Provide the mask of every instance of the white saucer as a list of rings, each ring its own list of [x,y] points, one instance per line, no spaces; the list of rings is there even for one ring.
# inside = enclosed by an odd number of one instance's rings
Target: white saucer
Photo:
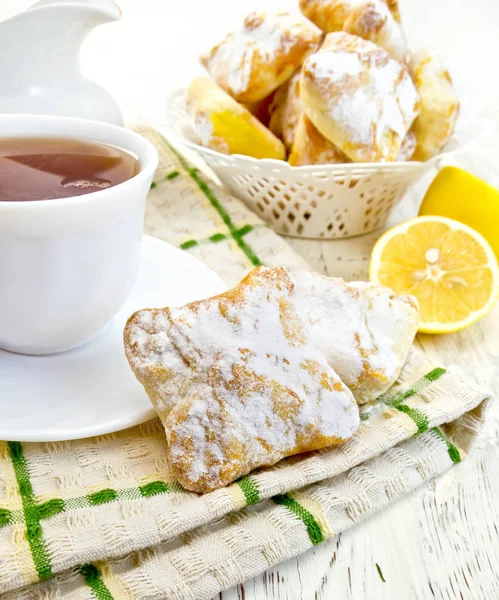
[[[110,324],[90,343],[73,351],[50,356],[29,356],[0,351],[0,439],[15,441],[52,441],[77,439],[120,430],[154,418],[155,413],[142,387],[136,380],[128,365],[123,348],[122,332],[127,318],[136,310],[146,307],[175,306],[225,291],[226,286],[216,274],[193,257],[162,241],[144,235],[139,275],[130,296],[123,307]]]

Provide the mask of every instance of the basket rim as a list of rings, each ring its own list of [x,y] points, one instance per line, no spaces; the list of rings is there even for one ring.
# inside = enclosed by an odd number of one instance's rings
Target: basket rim
[[[166,110],[163,114],[161,119],[150,119],[154,125],[162,131],[172,142],[175,140],[202,155],[206,155],[218,161],[236,161],[247,168],[260,169],[277,169],[295,173],[314,173],[321,172],[338,174],[348,172],[354,173],[358,171],[366,172],[403,171],[419,171],[424,168],[428,167],[440,158],[453,153],[444,151],[426,161],[360,162],[292,166],[285,160],[265,158],[260,159],[240,154],[226,154],[203,146],[189,139],[181,130],[176,120],[171,118],[169,109],[175,106],[185,112],[184,100],[187,87],[180,87],[170,92],[166,99]]]
[[[268,168],[289,171],[296,173],[315,173],[320,172],[339,173],[347,171],[355,172],[360,171],[378,171],[376,172],[388,171],[392,172],[396,170],[400,171],[419,170],[430,162],[414,161],[394,162],[340,163],[296,166],[290,165],[287,161],[267,158],[263,159],[259,159],[245,155],[237,154],[232,154],[228,155],[193,142],[184,136],[170,131],[170,135],[172,135],[179,140],[182,144],[199,153],[204,154],[223,161],[236,161],[240,164],[244,164],[261,168]]]

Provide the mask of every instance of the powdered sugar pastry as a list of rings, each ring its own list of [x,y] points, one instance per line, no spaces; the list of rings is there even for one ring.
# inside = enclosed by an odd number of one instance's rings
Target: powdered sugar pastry
[[[319,52],[310,56],[305,62],[303,85],[309,89],[309,102],[304,105],[309,117],[323,134],[354,160],[395,160],[402,141],[419,111],[419,96],[405,66],[398,61],[391,59],[384,50],[372,43],[346,33],[330,33]],[[332,129],[332,140],[326,129]]]
[[[321,38],[320,30],[301,16],[284,13],[269,14],[261,12],[248,14],[241,29],[228,34],[225,39],[201,57],[201,61],[210,74],[223,89],[240,102],[257,102],[272,92],[298,68],[309,53],[315,50]]]
[[[293,282],[282,268],[269,269],[259,268],[250,273],[239,285],[225,294],[176,309],[164,309],[160,311],[140,311],[130,319],[125,336],[130,363],[150,394],[155,405],[170,406],[172,410],[160,412],[165,428],[169,445],[169,459],[179,481],[188,489],[203,492],[218,488],[259,466],[271,465],[286,456],[339,443],[352,435],[359,423],[358,410],[352,395],[329,365],[324,355],[310,339],[304,322],[292,299]],[[151,328],[150,321],[163,321]],[[167,401],[165,394],[174,397]]]
[[[346,283],[342,279],[330,278],[315,273],[302,272],[291,275],[294,283],[293,301],[306,315],[310,325],[312,338],[325,354],[328,362],[351,390],[359,404],[374,400],[391,386],[397,378],[409,352],[419,324],[419,314],[417,302],[412,296],[397,296],[389,289],[380,285],[363,282]]]

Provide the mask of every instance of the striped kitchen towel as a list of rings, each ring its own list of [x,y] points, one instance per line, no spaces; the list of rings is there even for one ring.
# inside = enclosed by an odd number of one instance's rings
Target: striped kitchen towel
[[[0,442],[0,590],[6,599],[128,600],[132,599],[203,600],[309,548],[355,524],[412,489],[461,461],[468,453],[482,425],[487,396],[459,372],[449,372],[413,351],[394,387],[374,407],[365,411],[357,434],[343,446],[289,458],[270,468],[258,470],[225,488],[202,496],[186,491],[173,478],[166,459],[165,438],[159,419],[124,431],[77,441],[42,443]],[[146,218],[147,233],[169,241],[196,256],[221,275],[232,286],[254,265],[282,265],[289,269],[308,268],[302,259],[240,202],[213,184],[152,130],[143,125],[139,129],[157,145],[161,161],[149,197]]]

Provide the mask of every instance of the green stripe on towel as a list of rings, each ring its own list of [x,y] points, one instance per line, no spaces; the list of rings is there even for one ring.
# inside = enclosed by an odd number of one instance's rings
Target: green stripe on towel
[[[0,508],[0,527],[7,525],[12,522],[12,516],[11,512],[7,509]]]
[[[43,503],[38,505],[39,517],[40,519],[44,519],[49,518],[58,514],[65,511],[65,504],[63,500],[59,498],[55,498],[47,501]]]
[[[179,171],[176,171],[176,170],[166,175],[158,181],[153,181],[151,184],[151,189],[158,187],[156,186],[163,182],[171,180],[175,178],[179,175],[180,175]]]
[[[404,403],[407,399],[421,392],[431,385],[447,372],[445,368],[437,367],[416,381],[406,390],[398,393],[392,396],[388,395],[383,395],[377,398],[374,404],[361,411],[360,418],[362,422],[370,418],[376,405],[380,403],[390,406],[402,412],[411,418],[417,426],[417,430],[416,434],[422,433],[428,429],[429,423],[428,417],[420,410],[409,406]]]
[[[205,196],[221,218],[224,223],[227,227],[232,237],[238,246],[254,266],[260,266],[263,264],[252,249],[243,239],[241,235],[238,235],[238,231],[230,216],[211,189],[199,175],[197,169],[191,168],[182,155],[180,155],[165,139],[164,141],[175,155],[184,169],[196,183]]]
[[[235,482],[242,490],[246,500],[247,505],[251,505],[257,503],[259,500],[259,492],[257,484],[252,478],[247,476]]]
[[[298,502],[288,494],[274,496],[272,499],[275,503],[284,506],[298,517],[304,524],[306,526],[307,532],[313,545],[316,545],[320,543],[324,540],[324,535],[320,526],[311,513],[307,510]]]
[[[186,493],[183,487],[177,482],[167,483],[159,480],[150,482],[137,488],[127,488],[115,490],[108,488],[89,495],[65,499],[57,498],[50,499],[42,503],[37,503],[33,494],[33,502],[29,509],[33,515],[36,510],[38,521],[50,518],[60,513],[87,508],[91,506],[110,502],[139,499],[165,493]],[[19,510],[12,511],[0,506],[0,527],[13,523],[22,523],[26,520],[23,499],[23,511]]]
[[[446,437],[443,433],[439,427],[433,427],[432,430],[436,435],[446,443],[449,455],[453,463],[457,464],[457,463],[461,462],[461,456],[459,451],[457,447],[451,442]]]
[[[421,434],[427,430],[429,425],[429,420],[427,416],[421,411],[417,409],[413,408],[401,403],[402,404],[395,405],[394,409],[395,408],[401,412],[405,413],[407,415],[413,420],[417,427],[417,434]]]
[[[94,596],[97,600],[114,600],[114,598],[102,579],[100,572],[96,566],[92,564],[85,564],[80,569],[80,573],[84,579],[87,586],[91,589]]]
[[[230,234],[217,233],[201,240],[191,239],[186,241],[180,244],[180,249],[186,250],[199,245],[205,245],[214,243],[218,243],[234,237]],[[238,237],[242,237],[246,235],[252,231],[256,229],[266,227],[266,225],[262,224],[257,224],[255,225],[246,225],[236,231],[234,235],[237,235]]]
[[[50,561],[45,542],[43,538],[43,530],[40,521],[40,515],[39,508],[36,503],[34,494],[22,446],[19,442],[8,442],[8,447],[19,491],[21,497],[26,527],[26,534],[30,548],[33,561],[40,580],[45,580],[53,576]]]
[[[446,373],[446,369],[439,367],[437,367],[413,383],[410,388],[402,392],[395,394],[395,396],[389,396],[383,395],[378,398],[378,401],[380,401],[387,405],[394,406],[401,403],[408,398],[421,392],[428,387]]]
[[[143,497],[148,497],[156,495],[162,493],[168,493],[170,490],[169,485],[162,481],[154,481],[140,487],[139,490]]]
[[[47,518],[54,515],[58,512],[76,510],[110,502],[129,500],[137,500],[142,498],[156,495],[162,493],[182,493],[186,491],[176,482],[167,483],[158,479],[142,486],[134,488],[113,489],[107,488],[89,495],[65,499],[66,500],[58,499],[50,500],[39,506],[40,513],[40,518]],[[49,503],[57,504],[57,507],[45,508]]]

